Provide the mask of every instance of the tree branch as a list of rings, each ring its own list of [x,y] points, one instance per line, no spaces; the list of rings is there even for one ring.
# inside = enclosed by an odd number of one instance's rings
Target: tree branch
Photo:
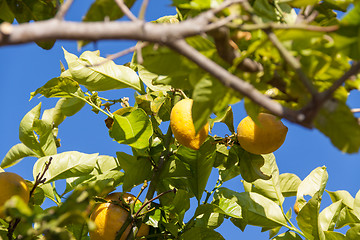
[[[123,13],[132,21],[138,21],[137,17],[133,14],[124,2],[123,0],[114,0],[117,4]]]
[[[167,45],[186,57],[191,60],[206,71],[221,81],[221,83],[227,87],[232,88],[245,96],[249,98],[257,104],[263,107],[272,113],[278,116],[307,127],[311,127],[310,125],[302,123],[305,117],[301,112],[291,110],[283,106],[279,103],[274,101],[262,94],[250,84],[246,82],[234,75],[233,75],[223,68],[217,64],[200,53],[194,48],[187,44],[185,40],[178,40]]]
[[[59,20],[63,20],[66,14],[71,6],[73,2],[73,0],[67,0],[66,2],[62,4],[60,8],[55,17],[55,18]]]

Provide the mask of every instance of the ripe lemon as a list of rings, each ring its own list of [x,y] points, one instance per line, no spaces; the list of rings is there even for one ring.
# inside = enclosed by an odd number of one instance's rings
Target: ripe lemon
[[[171,111],[170,118],[170,125],[175,138],[180,144],[197,151],[206,139],[208,135],[209,127],[208,122],[195,136],[195,129],[192,117],[192,109],[193,99],[183,99],[175,104]]]
[[[255,122],[248,116],[243,119],[239,124],[237,130],[237,137],[240,144],[245,150],[251,153],[256,154],[265,154],[273,152],[281,146],[285,140],[288,129],[276,116],[270,114],[264,113],[260,113],[258,117],[259,125],[255,124]]]
[[[123,204],[122,200],[127,203],[136,200],[134,195],[126,193],[116,192],[108,195],[105,199],[108,200],[116,201],[116,204],[112,203],[102,203],[96,206],[90,217],[91,220],[95,222],[97,228],[93,231],[90,231],[90,240],[115,240],[116,234],[120,229],[125,222],[128,216],[128,212],[129,211],[125,210],[126,206],[122,207],[118,205]],[[145,224],[142,224],[137,234],[137,237],[149,235],[149,226]],[[131,229],[131,225],[129,225],[119,240],[125,240]],[[136,203],[140,202],[138,199]]]
[[[15,173],[9,172],[1,172],[0,175],[0,218],[4,218],[5,214],[2,209],[7,200],[9,200],[12,196],[17,195],[24,200],[25,204],[29,202],[30,192],[26,183],[24,179],[20,176]]]

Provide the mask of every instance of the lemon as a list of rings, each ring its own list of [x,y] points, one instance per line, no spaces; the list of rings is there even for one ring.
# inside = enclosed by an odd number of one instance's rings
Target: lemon
[[[240,144],[245,150],[251,153],[256,154],[265,154],[273,152],[276,150],[284,143],[288,129],[276,116],[270,114],[264,113],[260,113],[258,117],[259,126],[248,116],[243,119],[239,124],[237,130],[237,137]]]
[[[206,139],[208,135],[209,127],[208,123],[196,134],[194,125],[192,117],[192,109],[193,99],[183,99],[175,104],[171,111],[170,118],[170,125],[175,138],[182,145],[195,150],[198,150],[203,143]]]
[[[105,199],[110,201],[115,201],[117,204],[111,203],[102,203],[96,206],[90,217],[91,220],[95,222],[97,228],[93,231],[90,231],[90,240],[114,240],[118,231],[119,231],[127,219],[129,212],[125,210],[126,206],[123,207],[118,205],[123,204],[122,200],[127,203],[136,200],[134,195],[126,193],[116,192],[108,195]],[[137,237],[149,235],[149,226],[145,224],[142,224],[137,234]],[[131,229],[131,225],[129,225],[119,240],[125,240]],[[140,202],[138,199],[136,203]]]
[[[7,200],[9,200],[12,196],[17,195],[27,203],[29,202],[30,192],[26,183],[24,179],[20,176],[15,173],[9,172],[1,172],[0,175],[0,218],[4,218],[5,214],[2,209]]]

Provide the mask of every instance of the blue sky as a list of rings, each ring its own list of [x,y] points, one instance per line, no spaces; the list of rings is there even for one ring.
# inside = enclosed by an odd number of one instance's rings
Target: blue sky
[[[0,116],[0,130],[1,134],[0,147],[0,159],[2,159],[11,147],[20,142],[18,136],[19,123],[24,115],[41,101],[44,109],[53,107],[57,99],[36,98],[29,101],[30,93],[54,77],[60,76],[59,60],[65,63],[62,50],[62,46],[68,51],[77,55],[81,54],[77,49],[76,42],[70,41],[58,41],[52,50],[48,51],[43,50],[34,44],[0,47],[0,91],[2,111]],[[335,148],[328,139],[316,130],[309,130],[284,121],[289,129],[285,143],[275,154],[281,174],[287,172],[297,174],[302,180],[316,167],[325,165],[329,174],[329,180],[326,189],[331,191],[340,190],[348,190],[354,197],[359,189],[360,176],[359,171],[360,167],[359,154],[344,154]],[[87,105],[75,116],[67,118],[60,126],[59,135],[62,145],[58,152],[74,150],[86,153],[97,153],[114,156],[117,151],[128,151],[129,149],[113,141],[108,135],[108,131],[104,123],[105,115],[93,113]],[[242,232],[225,219],[224,224],[217,229],[226,239],[267,239],[268,233],[261,233],[260,228],[249,226]],[[95,47],[92,43],[83,50],[94,50],[99,48],[102,56],[115,53],[136,43],[129,41],[99,41]],[[171,1],[161,1],[161,5],[151,0],[146,15],[146,20],[154,20],[161,16],[175,14],[175,9],[168,7]],[[15,172],[27,179],[32,180],[32,167],[36,159],[32,158],[26,158],[17,165],[5,170]],[[75,1],[67,16],[67,20],[80,20],[85,13],[92,1]],[[132,104],[134,99],[134,92],[129,90],[117,90],[101,94],[101,96],[116,99],[123,97],[129,97]],[[232,106],[235,114],[234,125],[238,124],[242,118],[246,116],[242,103]],[[243,191],[239,176],[223,185],[237,191]],[[352,92],[349,98],[350,107],[360,107],[360,93]],[[212,133],[222,137],[229,133],[222,124],[217,124]],[[217,178],[216,171],[214,171],[209,182],[207,189],[211,190]],[[123,64],[129,61],[131,56],[129,55],[114,61],[119,64]],[[293,206],[295,198],[289,198],[285,203],[285,210]],[[330,205],[330,199],[325,192],[322,207]],[[135,14],[138,12],[139,6],[135,5],[133,9]],[[138,187],[132,191],[137,194]],[[192,204],[196,205],[195,199]],[[50,204],[47,200],[46,205]],[[193,207],[190,212],[194,211]]]

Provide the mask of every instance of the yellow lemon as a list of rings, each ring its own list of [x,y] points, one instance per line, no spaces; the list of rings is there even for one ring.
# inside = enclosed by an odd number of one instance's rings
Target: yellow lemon
[[[102,203],[96,206],[90,217],[91,220],[95,222],[97,228],[93,231],[90,231],[90,240],[114,240],[117,233],[125,222],[128,216],[128,212],[129,211],[125,210],[126,206],[122,207],[123,202],[128,203],[135,200],[135,196],[127,193],[116,192],[108,195],[105,199],[110,201],[114,201],[116,203]],[[137,237],[149,235],[149,226],[145,224],[142,224],[137,234]],[[131,226],[129,225],[119,240],[125,240],[131,229]],[[136,203],[141,203],[138,199]]]
[[[192,109],[193,99],[183,99],[175,104],[171,111],[170,118],[170,125],[175,138],[180,144],[197,151],[206,139],[208,135],[209,127],[208,123],[195,135],[195,129],[192,117]]]
[[[0,218],[4,218],[5,216],[4,212],[3,212],[2,208],[7,200],[9,200],[12,196],[17,195],[24,200],[25,204],[29,202],[30,192],[26,183],[24,179],[20,176],[15,173],[9,172],[1,172],[0,175]]]
[[[243,119],[239,124],[237,130],[237,137],[240,144],[245,150],[251,153],[256,154],[265,154],[273,152],[276,150],[284,143],[288,129],[276,116],[270,114],[264,113],[260,113],[258,117],[259,125],[255,124],[255,122],[248,116]]]

